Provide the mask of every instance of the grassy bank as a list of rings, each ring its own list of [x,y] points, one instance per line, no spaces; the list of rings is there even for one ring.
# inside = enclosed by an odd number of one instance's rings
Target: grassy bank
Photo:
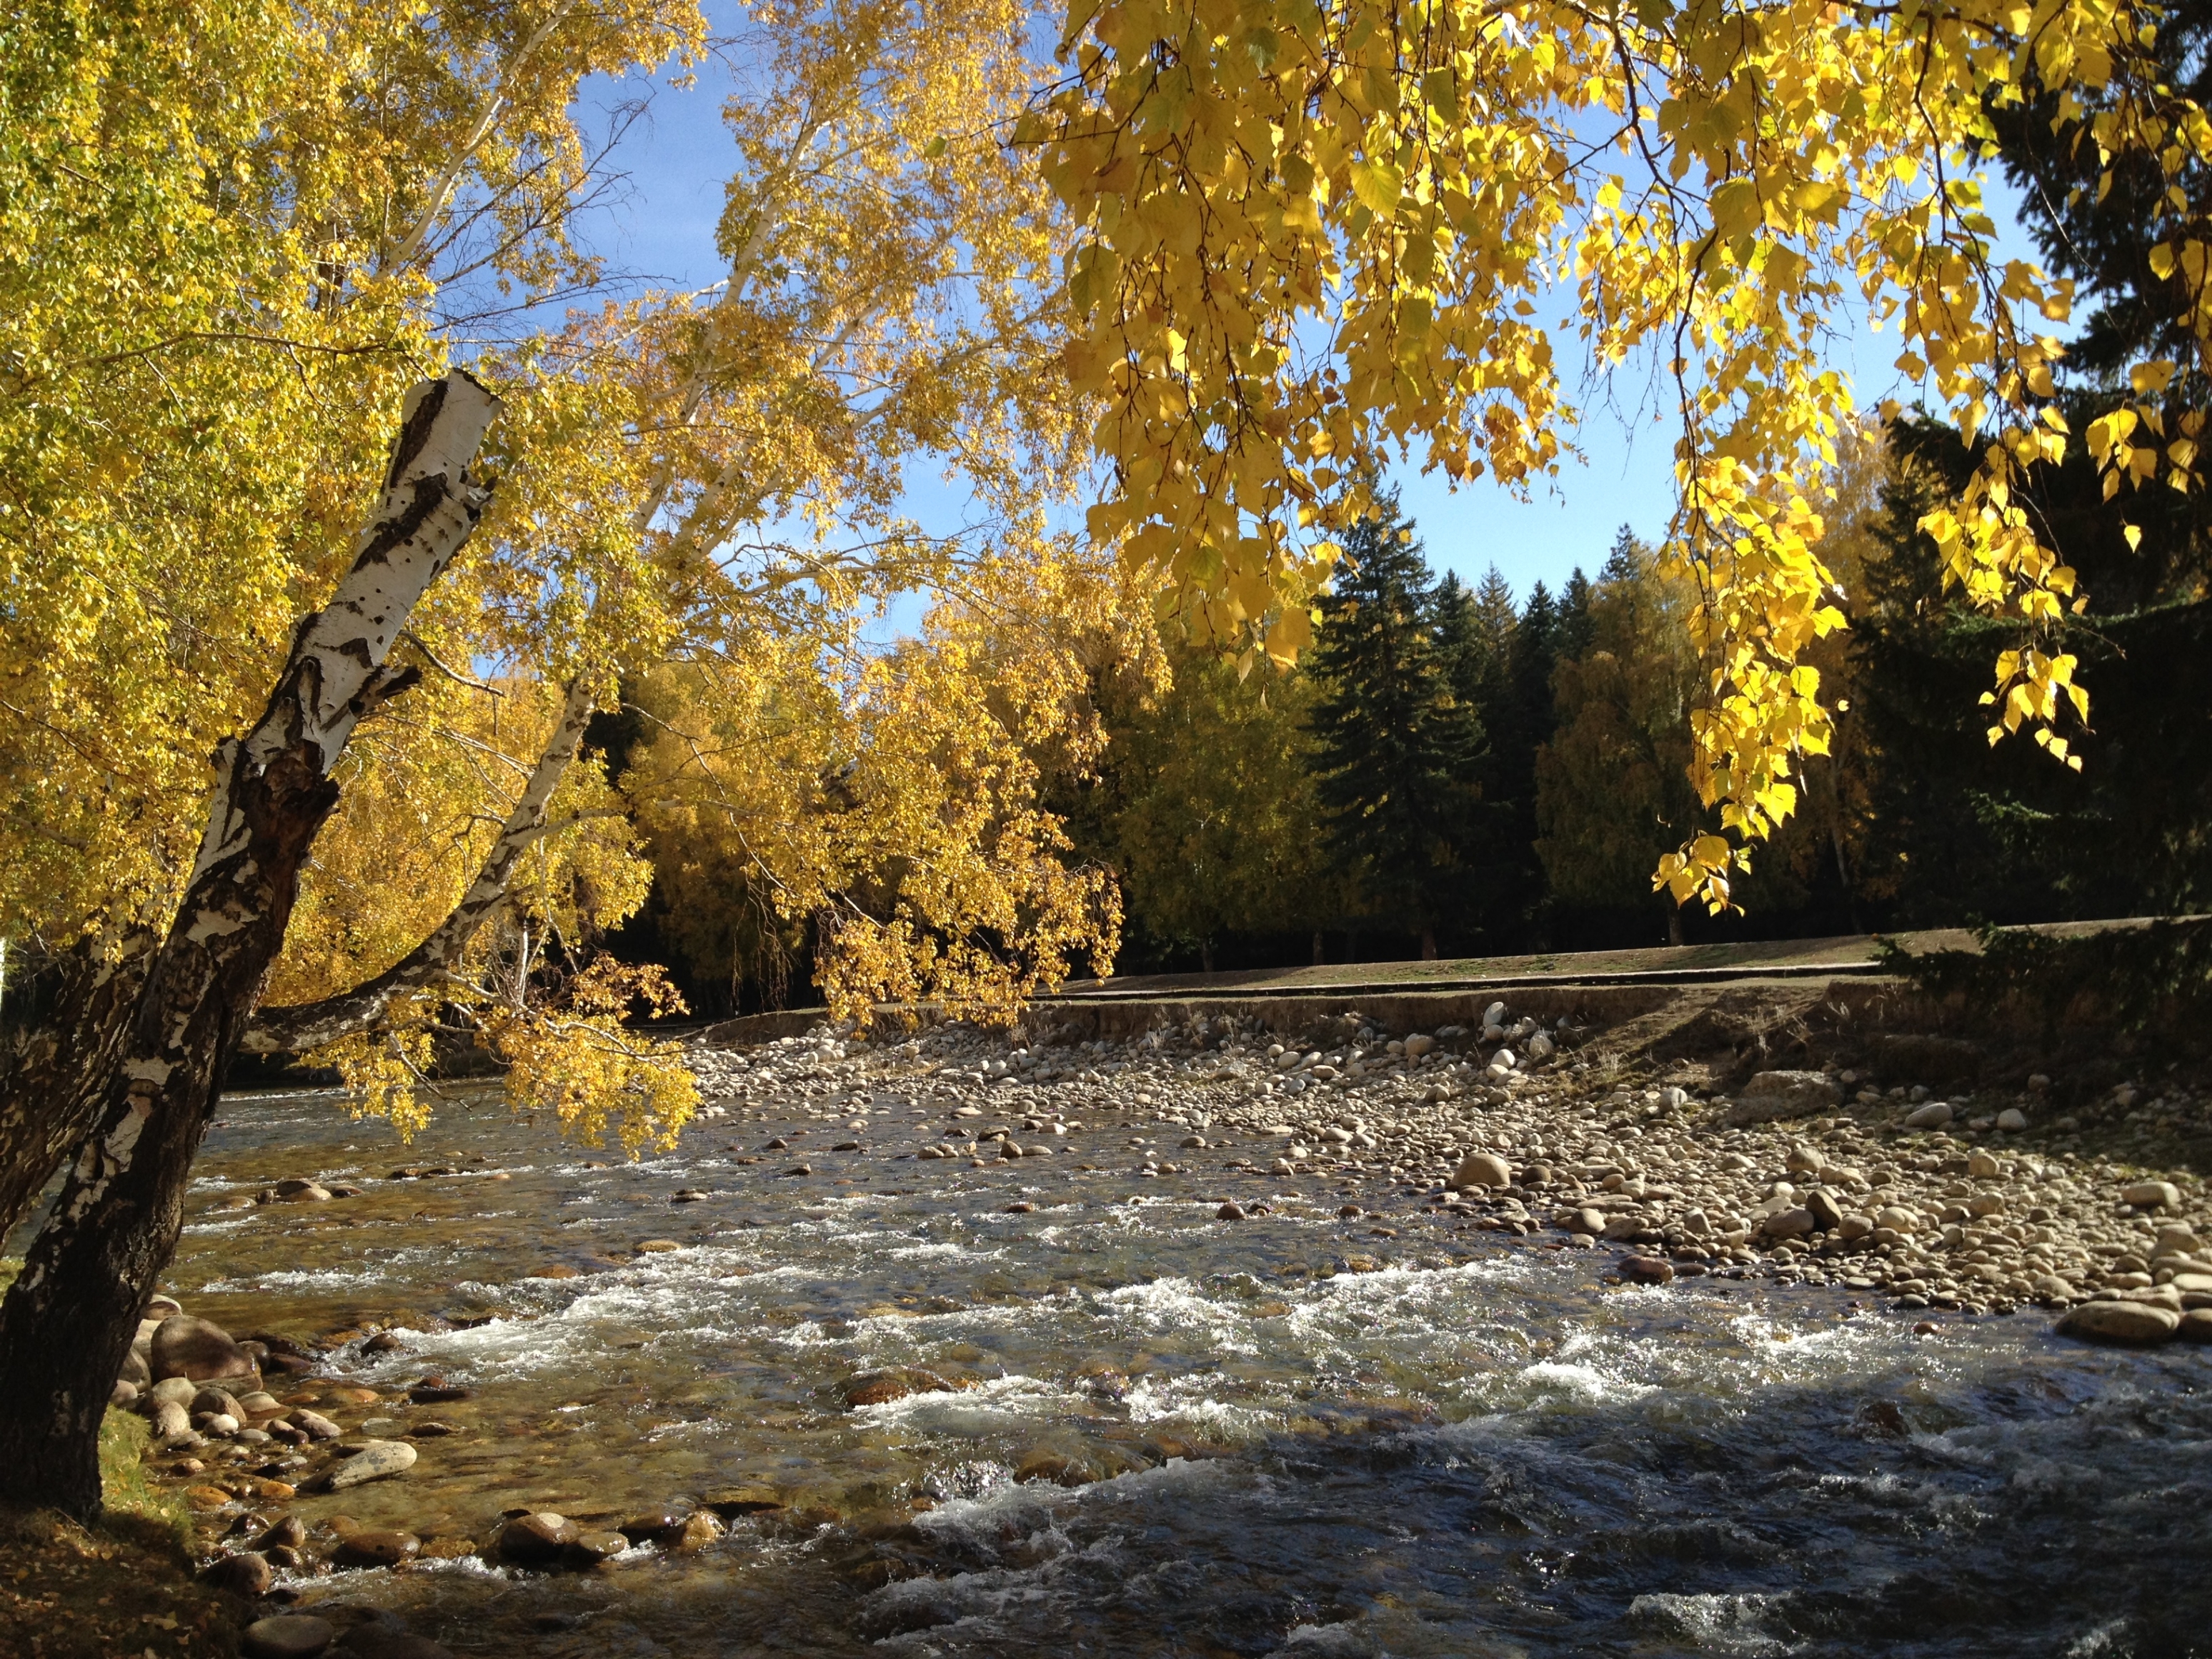
[[[243,1605],[195,1583],[186,1552],[187,1512],[178,1497],[153,1489],[143,1462],[149,1439],[149,1425],[133,1413],[111,1411],[103,1425],[100,1449],[106,1512],[94,1526],[83,1527],[51,1511],[0,1510],[0,1653],[25,1659],[108,1659],[108,1656],[214,1656],[236,1653]],[[20,1262],[0,1260],[0,1291],[12,1281]]]

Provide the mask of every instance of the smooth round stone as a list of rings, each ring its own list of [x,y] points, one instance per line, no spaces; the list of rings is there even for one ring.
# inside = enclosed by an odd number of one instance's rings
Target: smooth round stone
[[[497,1542],[498,1552],[507,1559],[525,1563],[549,1562],[558,1558],[564,1547],[578,1539],[580,1531],[575,1523],[556,1513],[544,1511],[528,1513],[508,1520],[500,1531]]]
[[[1510,1164],[1503,1158],[1491,1152],[1470,1152],[1462,1161],[1450,1183],[1454,1188],[1462,1189],[1476,1187],[1502,1188],[1513,1184]]]
[[[618,1531],[591,1531],[581,1533],[562,1549],[561,1558],[564,1564],[582,1569],[595,1566],[629,1548],[629,1540]]]
[[[201,1580],[213,1586],[249,1599],[266,1594],[273,1581],[273,1569],[265,1556],[255,1552],[246,1552],[220,1559],[202,1571]]]
[[[875,1375],[856,1377],[848,1382],[842,1390],[848,1408],[856,1408],[887,1403],[907,1396],[915,1391],[912,1384],[896,1376]]]
[[[363,1528],[347,1534],[332,1554],[333,1565],[346,1568],[372,1569],[392,1567],[414,1558],[421,1551],[420,1540],[412,1534],[399,1532]]]
[[[412,1467],[418,1459],[416,1448],[403,1441],[371,1440],[363,1443],[362,1449],[332,1469],[326,1480],[329,1490],[338,1491],[398,1474]]]
[[[2096,1340],[2127,1344],[2160,1343],[2177,1333],[2181,1316],[2165,1308],[2144,1303],[2114,1301],[2091,1301],[2073,1308],[2058,1322],[2056,1328],[2062,1334]]]
[[[313,1659],[330,1647],[337,1632],[328,1620],[309,1615],[289,1614],[262,1619],[247,1626],[243,1634],[240,1650],[243,1659]]]
[[[295,1516],[288,1514],[274,1521],[253,1542],[253,1547],[258,1550],[286,1546],[296,1549],[304,1545],[307,1536],[305,1524]]]
[[[653,1510],[638,1513],[622,1521],[617,1529],[634,1542],[657,1541],[666,1536],[680,1531],[687,1519],[684,1513],[671,1508]]]
[[[702,1510],[687,1516],[679,1529],[672,1535],[664,1534],[659,1540],[665,1547],[679,1553],[691,1553],[706,1547],[723,1534],[725,1528],[717,1516],[710,1510]]]
[[[1620,1262],[1619,1270],[1622,1279],[1630,1284],[1658,1285],[1668,1283],[1676,1276],[1673,1264],[1662,1258],[1646,1256],[1628,1256]]]

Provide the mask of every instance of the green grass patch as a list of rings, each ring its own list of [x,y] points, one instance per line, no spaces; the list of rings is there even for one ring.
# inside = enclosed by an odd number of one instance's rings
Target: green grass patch
[[[187,1549],[191,1539],[190,1510],[178,1494],[157,1490],[149,1482],[144,1460],[151,1444],[151,1425],[132,1412],[111,1408],[102,1424],[99,1448],[104,1511],[109,1521],[127,1520],[169,1535],[180,1553]]]

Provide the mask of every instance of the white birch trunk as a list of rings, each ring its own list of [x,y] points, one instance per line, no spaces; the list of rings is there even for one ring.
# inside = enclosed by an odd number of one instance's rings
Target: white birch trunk
[[[265,969],[281,948],[305,859],[338,795],[330,774],[359,720],[417,676],[386,666],[392,644],[414,608],[466,542],[489,498],[466,473],[499,401],[459,371],[410,392],[377,509],[330,605],[303,621],[264,714],[245,738],[223,744],[201,847],[177,915],[149,963],[121,1041],[100,1065],[97,1117],[0,1313],[0,1498],[89,1515],[100,1508],[97,1437],[107,1397],[147,1296],[174,1247],[191,1165]]]

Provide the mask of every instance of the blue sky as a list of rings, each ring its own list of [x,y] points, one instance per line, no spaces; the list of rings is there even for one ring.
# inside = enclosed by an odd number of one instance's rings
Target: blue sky
[[[1646,368],[1631,364],[1609,387],[1569,387],[1585,419],[1577,439],[1583,459],[1564,462],[1559,477],[1534,488],[1525,500],[1486,478],[1454,490],[1442,477],[1407,467],[1394,471],[1405,511],[1415,520],[1431,565],[1474,581],[1493,562],[1522,598],[1538,580],[1556,590],[1577,565],[1594,574],[1624,523],[1649,540],[1664,532],[1672,503],[1671,433],[1652,421]],[[626,185],[586,222],[586,235],[618,271],[659,284],[702,287],[721,274],[714,240],[729,146],[718,112],[732,84],[726,66],[709,59],[689,91],[635,81],[597,80],[586,85],[580,113],[596,126],[616,105],[650,92],[650,106],[616,151],[615,165],[627,174]],[[1839,315],[1833,363],[1852,377],[1864,407],[1887,395],[1911,398],[1889,365],[1897,350],[1894,336],[1871,334],[1859,315]],[[928,528],[950,529],[963,519],[963,498],[932,473],[918,467],[910,482],[909,510]],[[2008,255],[2033,257],[2013,224],[2002,185],[1992,181],[1990,198]],[[1566,349],[1572,331],[1562,329],[1554,337]],[[709,3],[710,17],[730,8]]]

